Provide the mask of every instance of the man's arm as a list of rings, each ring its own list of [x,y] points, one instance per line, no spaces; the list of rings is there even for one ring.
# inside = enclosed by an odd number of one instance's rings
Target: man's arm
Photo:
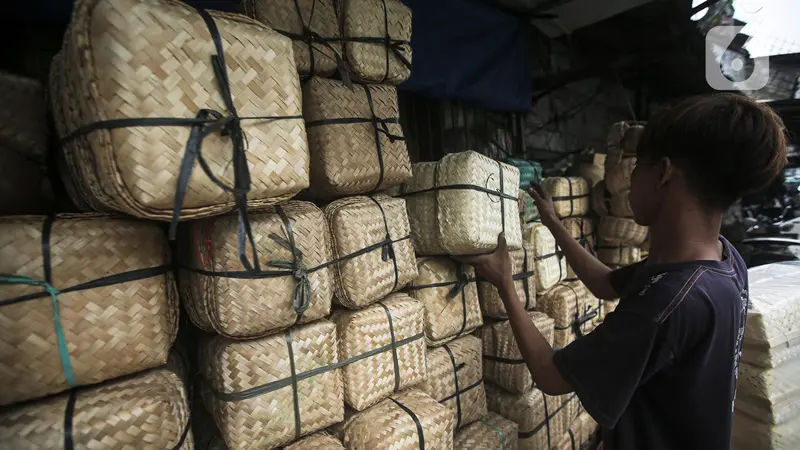
[[[528,190],[536,204],[543,224],[549,229],[566,257],[568,262],[577,276],[596,298],[607,300],[619,298],[619,294],[612,285],[611,278],[612,270],[601,262],[588,251],[571,235],[558,218],[554,211],[552,201],[549,195],[538,187]]]
[[[573,390],[560,374],[553,361],[553,349],[535,326],[519,299],[514,286],[511,263],[507,248],[505,237],[502,233],[498,238],[498,245],[493,253],[486,255],[456,258],[462,262],[474,265],[478,276],[482,277],[497,288],[505,307],[520,352],[538,388],[548,395],[557,395],[570,392]]]
[[[553,360],[553,350],[551,346],[534,324],[522,305],[515,290],[513,280],[509,278],[498,287],[498,291],[506,309],[515,339],[521,354],[531,374],[533,381],[542,392],[549,395],[558,395],[572,392],[573,389],[560,374]]]

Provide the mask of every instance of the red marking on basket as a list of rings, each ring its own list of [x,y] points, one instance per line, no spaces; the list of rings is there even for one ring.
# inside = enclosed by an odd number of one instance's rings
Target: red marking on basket
[[[213,244],[210,235],[211,224],[207,222],[205,223],[201,223],[195,230],[199,229],[200,237],[195,232],[195,247],[197,258],[201,265],[201,267],[207,267],[207,265],[206,256],[213,254]],[[207,250],[205,255],[201,244],[205,244]]]

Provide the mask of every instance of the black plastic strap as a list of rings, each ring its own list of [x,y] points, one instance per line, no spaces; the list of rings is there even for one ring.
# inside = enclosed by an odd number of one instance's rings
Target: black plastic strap
[[[465,331],[467,323],[467,305],[465,292],[465,288],[469,281],[465,274],[462,266],[458,264],[456,273],[457,279],[457,283],[448,295],[451,298],[460,291],[460,295],[462,307],[462,322],[459,331],[456,335],[456,337],[460,336]]]
[[[567,429],[570,438],[571,444],[571,449],[574,450],[578,450],[578,448],[576,445],[575,435],[574,434],[572,429],[570,428]]]
[[[549,414],[548,409],[547,395],[543,393],[542,394],[544,406],[544,412],[545,414],[544,423],[546,427],[547,437],[547,449],[552,448],[551,438],[550,419],[551,418]],[[555,411],[553,415],[555,416]]]
[[[383,148],[380,134],[378,126],[379,123],[385,127],[386,127],[385,132],[388,137],[390,134],[385,122],[380,122],[375,113],[373,99],[368,85],[363,85],[369,109],[373,128],[379,167],[379,177],[373,192],[378,190],[381,186],[384,180],[385,170],[384,163]],[[388,49],[387,51],[387,76],[388,74]]]
[[[53,281],[52,274],[50,238],[53,224],[56,218],[52,215],[48,215],[44,220],[41,239],[41,248],[43,261],[44,281],[52,286]],[[2,305],[1,301],[0,305]]]
[[[271,239],[292,253],[292,261],[274,261],[266,263],[269,266],[279,268],[289,269],[292,275],[295,279],[295,286],[293,290],[293,308],[296,314],[296,324],[300,321],[304,312],[309,308],[311,299],[311,287],[308,275],[309,275],[304,263],[302,251],[296,247],[291,221],[281,206],[277,205],[275,209],[283,224],[286,233],[287,239],[285,240],[276,235],[269,235]]]
[[[505,198],[501,196],[500,200],[501,214],[501,221],[502,231],[504,234],[506,230],[505,217]],[[498,160],[499,180],[499,192],[504,193],[504,176],[502,164]],[[517,200],[516,196],[512,196],[516,202]]]
[[[457,363],[453,353],[446,343],[443,347],[446,351],[452,364],[454,377],[456,406],[457,418],[456,430],[461,427],[462,419],[462,412],[460,395],[461,393],[459,385],[459,380],[458,375],[459,367]]]
[[[401,193],[396,197],[405,197],[427,193],[436,191],[449,190],[472,190],[485,193],[489,195],[498,197],[504,199],[518,201],[515,196],[477,185],[465,184],[451,184],[453,185],[437,186],[416,191]]]
[[[295,439],[299,439],[301,435],[301,423],[299,403],[298,384],[295,362],[291,334],[291,330],[287,329],[285,332],[285,339],[287,347],[290,365],[291,381],[293,399],[295,430]]]
[[[172,446],[172,450],[180,450],[183,446],[185,442],[191,428],[191,420],[190,417],[187,421],[186,425],[183,430],[178,442],[173,448]]]
[[[382,217],[386,234],[382,248],[382,260],[385,261],[391,259],[393,263],[394,277],[394,283],[391,292],[394,292],[397,288],[399,280],[399,272],[396,258],[388,224],[388,221],[383,206],[377,200],[370,196],[368,197],[378,208]]]
[[[396,336],[394,331],[392,314],[389,308],[384,303],[380,302],[378,304],[384,308],[388,321],[391,340],[391,348],[393,360],[394,378],[394,392],[398,391],[400,387],[400,373],[399,362],[397,352],[397,347]]]
[[[145,269],[138,269],[97,279],[84,283],[63,289],[58,290],[61,294],[103,287],[135,281],[153,277],[165,274],[172,270],[170,265],[163,265]],[[0,300],[0,307],[40,298],[50,297],[50,292],[39,292],[11,298]],[[1,281],[0,284],[16,284]]]
[[[74,430],[73,426],[75,405],[77,396],[77,390],[72,388],[69,392],[64,416],[64,443],[63,441],[64,450],[74,450]]]
[[[276,270],[246,271],[210,271],[189,266],[179,263],[178,267],[184,270],[190,271],[201,275],[241,279],[259,279],[280,277],[293,275],[292,270]],[[306,270],[309,274],[336,264],[355,258],[384,247],[388,244],[393,244],[410,239],[410,234],[401,238],[387,241],[385,239],[347,255],[326,262]]]
[[[525,364],[525,359],[515,359],[505,358],[497,356],[491,355],[483,355],[483,359],[494,362],[505,364],[517,365],[518,364]]]
[[[297,374],[295,378],[297,382],[338,369],[368,358],[424,338],[424,333],[418,333],[416,335],[396,341],[395,345],[391,344],[385,345],[348,359]],[[285,378],[237,392],[221,392],[212,388],[210,391],[218,400],[226,402],[234,402],[241,401],[253,398],[290,386],[292,382],[292,378]]]
[[[483,383],[483,379],[479,379],[478,381],[466,387],[462,388],[457,392],[449,395],[441,400],[441,402],[444,402],[454,398],[458,395],[463,394],[482,385]],[[459,370],[464,366],[463,362],[462,364],[458,366],[457,370]]]
[[[411,417],[415,424],[417,429],[418,440],[418,444],[419,450],[425,450],[424,430],[420,421],[413,411],[395,399],[390,397],[391,400],[407,414]]]
[[[523,277],[522,279],[525,296],[525,300],[524,309],[529,311],[530,307],[530,303],[529,286],[528,277]],[[522,246],[523,254],[523,271],[528,271],[528,256],[527,251],[524,245]]]
[[[550,439],[549,420],[553,418],[573,400],[577,396],[574,393],[567,398],[552,414],[548,414],[547,395],[543,394],[545,410],[545,420],[532,430],[525,432],[518,432],[518,439],[526,439],[534,436],[543,428],[547,427],[548,435],[548,448],[550,448]]]

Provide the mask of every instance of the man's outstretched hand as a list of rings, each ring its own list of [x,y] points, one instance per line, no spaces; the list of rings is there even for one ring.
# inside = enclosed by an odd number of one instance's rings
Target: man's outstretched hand
[[[558,217],[555,212],[552,198],[550,194],[539,184],[531,183],[531,186],[528,191],[533,199],[539,213],[542,224],[551,229],[553,225],[559,221]]]
[[[490,254],[470,256],[455,257],[459,261],[474,266],[477,276],[487,281],[499,289],[513,288],[512,271],[512,267],[510,258],[507,247],[505,236],[502,232],[498,237],[498,243],[496,249]]]

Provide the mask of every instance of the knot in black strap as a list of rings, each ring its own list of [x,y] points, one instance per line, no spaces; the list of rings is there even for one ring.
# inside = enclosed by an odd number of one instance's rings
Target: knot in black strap
[[[382,247],[382,260],[384,261],[395,260],[395,254],[391,237],[387,231],[384,239],[384,243]]]
[[[459,265],[456,272],[456,282],[454,286],[450,290],[448,294],[448,298],[452,299],[456,297],[461,291],[462,293],[464,289],[470,281],[463,269],[462,266]]]
[[[293,291],[293,308],[299,319],[302,314],[307,310],[310,305],[311,288],[309,278],[309,270],[306,265],[303,258],[304,256],[302,251],[296,247],[294,237],[290,220],[282,208],[277,205],[276,210],[283,223],[288,240],[275,234],[270,234],[268,237],[282,247],[290,251],[292,255],[292,261],[271,261],[266,264],[272,267],[289,270],[296,281]]]

